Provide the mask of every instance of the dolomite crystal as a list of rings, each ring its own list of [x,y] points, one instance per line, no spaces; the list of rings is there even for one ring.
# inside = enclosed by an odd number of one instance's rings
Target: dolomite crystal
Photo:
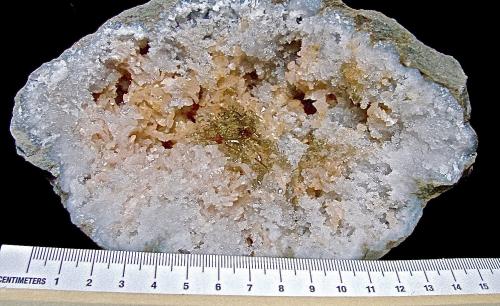
[[[76,225],[104,249],[330,258],[379,258],[411,234],[427,201],[455,184],[474,162],[477,138],[468,122],[470,112],[465,75],[456,60],[426,47],[397,23],[377,12],[352,10],[337,0],[247,1],[200,1],[182,2],[154,0],[109,20],[94,34],[85,37],[59,57],[33,72],[24,88],[17,94],[11,127],[19,153],[30,162],[54,175],[53,185]]]

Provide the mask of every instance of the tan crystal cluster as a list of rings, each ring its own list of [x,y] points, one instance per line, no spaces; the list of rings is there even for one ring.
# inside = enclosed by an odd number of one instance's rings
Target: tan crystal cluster
[[[172,2],[157,0],[119,15],[54,60],[35,71],[17,97],[12,126],[20,153],[33,163],[55,174],[54,186],[76,225],[104,248],[135,250],[300,257],[379,258],[411,233],[427,201],[458,181],[463,172],[473,164],[477,137],[467,121],[470,109],[466,95],[465,77],[457,62],[424,46],[393,21],[377,13],[351,10],[340,2],[303,1],[261,2],[219,1]],[[426,69],[435,56],[439,62],[432,71]],[[411,55],[402,51],[409,42],[414,45]]]

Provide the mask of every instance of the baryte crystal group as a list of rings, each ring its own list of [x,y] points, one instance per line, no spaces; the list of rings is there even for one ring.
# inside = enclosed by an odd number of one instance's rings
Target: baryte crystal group
[[[189,1],[154,0],[109,20],[94,34],[85,37],[58,58],[37,68],[17,96],[11,127],[20,154],[35,165],[52,173],[54,188],[77,226],[103,248],[131,250],[325,258],[379,258],[411,233],[427,201],[455,184],[474,162],[477,138],[468,122],[470,110],[463,71],[455,60],[423,45],[396,22],[377,12],[352,10],[337,0],[245,1]]]

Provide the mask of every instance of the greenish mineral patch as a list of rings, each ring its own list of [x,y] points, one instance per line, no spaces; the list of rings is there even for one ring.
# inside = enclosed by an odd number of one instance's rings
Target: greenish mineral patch
[[[364,88],[363,84],[361,84],[360,79],[362,79],[363,73],[357,66],[356,63],[351,62],[347,62],[342,64],[340,71],[342,77],[346,88],[344,89],[347,93],[352,101],[356,103],[360,102],[361,98]]]
[[[415,195],[420,199],[425,201],[424,203],[450,189],[452,186],[441,185],[437,185],[432,183],[425,183],[419,182],[418,184],[417,182],[418,188],[417,192],[415,192]]]
[[[275,142],[269,139],[263,138],[258,132],[258,126],[260,119],[253,113],[243,109],[239,104],[231,104],[220,111],[211,118],[206,118],[201,126],[202,126],[195,138],[200,142],[206,144],[218,144],[221,151],[228,156],[235,162],[241,162],[249,165],[253,171],[257,172],[257,178],[254,184],[260,184],[265,174],[269,172],[275,162],[283,163],[283,158],[278,154]]]
[[[308,186],[304,186],[304,178],[302,175],[303,169],[313,169],[321,168],[333,179],[337,176],[341,175],[341,171],[344,165],[355,153],[354,147],[343,145],[333,145],[322,139],[318,139],[311,134],[309,134],[304,141],[308,144],[308,149],[302,157],[298,164],[297,168],[293,170],[290,182],[287,186],[286,195],[293,205],[298,205],[298,197],[302,195],[305,191],[310,197],[318,197],[322,195],[324,191]]]

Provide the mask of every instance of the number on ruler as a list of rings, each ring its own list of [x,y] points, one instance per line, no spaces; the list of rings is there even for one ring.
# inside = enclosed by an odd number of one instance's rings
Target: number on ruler
[[[462,290],[461,285],[459,284],[452,284],[452,286],[455,291]]]
[[[366,286],[366,288],[368,291],[368,293],[375,293],[375,287],[373,286]]]
[[[219,283],[218,282],[215,286],[216,291],[220,291],[221,289],[221,284]]]
[[[188,290],[189,288],[189,284],[190,283],[186,282],[183,284],[183,288],[184,290]]]
[[[479,285],[482,290],[489,290],[489,287],[487,283],[480,283]]]
[[[284,292],[284,286],[283,285],[279,285],[278,288],[279,292]]]
[[[424,285],[425,290],[430,292],[433,291],[434,291],[434,289],[433,285],[429,285],[431,284],[427,285]]]
[[[118,286],[119,288],[123,288],[125,285],[125,281],[124,280],[120,280]]]
[[[92,285],[92,279],[87,279],[86,284],[87,287],[91,287]]]
[[[252,288],[253,285],[251,284],[247,284],[248,290],[248,292],[250,292]]]
[[[406,292],[405,287],[402,285],[396,285],[395,287],[397,291],[397,292],[402,293],[402,292]]]
[[[157,283],[158,282],[154,281],[151,286],[151,288],[156,289],[157,289]]]
[[[347,292],[347,290],[346,286],[342,285],[336,287],[338,291],[338,292],[345,293]]]
[[[59,277],[55,278],[55,285],[57,286],[59,281]]]

